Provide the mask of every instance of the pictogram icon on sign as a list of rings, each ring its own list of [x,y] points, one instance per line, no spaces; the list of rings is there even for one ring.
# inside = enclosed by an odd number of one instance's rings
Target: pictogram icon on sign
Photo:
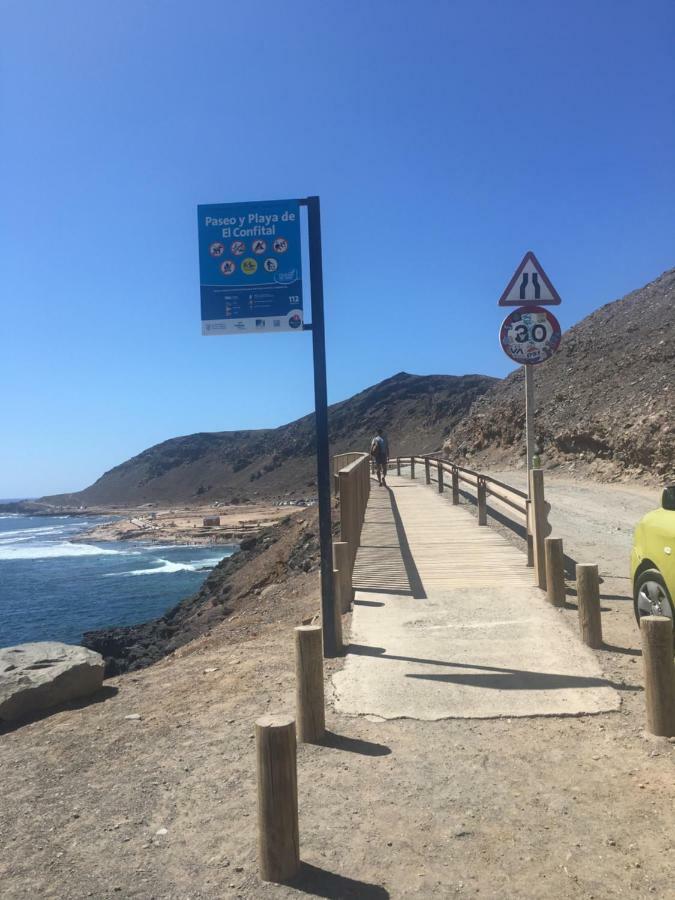
[[[254,274],[258,267],[257,261],[250,257],[248,257],[241,262],[241,268],[244,274],[249,276]]]
[[[273,247],[274,252],[279,253],[285,253],[288,249],[288,241],[284,238],[281,237],[274,240]]]
[[[500,298],[498,305],[503,306],[524,306],[530,304],[540,306],[557,305],[561,304],[561,299],[541,265],[532,251],[528,251],[521,262]]]
[[[233,255],[239,256],[243,255],[246,250],[246,246],[244,242],[240,241],[234,241],[231,246],[231,251]]]
[[[267,245],[265,241],[260,239],[253,240],[252,249],[253,253],[260,255],[264,253],[267,249]]]
[[[276,259],[270,257],[265,260],[263,264],[264,268],[267,272],[272,273],[276,271],[278,267],[278,263]]]
[[[226,260],[221,263],[220,269],[223,275],[228,276],[234,273],[236,267],[234,263],[230,260]]]

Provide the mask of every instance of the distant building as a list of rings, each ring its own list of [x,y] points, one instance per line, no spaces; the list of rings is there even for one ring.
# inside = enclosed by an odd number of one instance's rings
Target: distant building
[[[217,526],[221,525],[219,516],[207,516],[203,518],[203,526],[207,527],[212,526]]]

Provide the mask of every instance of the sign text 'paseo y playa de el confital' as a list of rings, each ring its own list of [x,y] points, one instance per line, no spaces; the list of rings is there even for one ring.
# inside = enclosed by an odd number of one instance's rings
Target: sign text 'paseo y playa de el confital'
[[[301,262],[300,214],[298,200],[199,205],[198,218],[202,332],[206,335],[302,331],[303,321],[303,300]]]

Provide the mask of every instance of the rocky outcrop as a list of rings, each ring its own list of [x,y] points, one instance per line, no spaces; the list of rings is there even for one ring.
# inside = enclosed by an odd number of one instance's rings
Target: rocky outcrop
[[[180,602],[161,617],[137,625],[107,628],[84,633],[83,645],[99,652],[104,656],[107,677],[144,668],[208,632],[235,611],[255,604],[268,586],[281,584],[293,573],[314,571],[318,566],[319,552],[317,509],[313,508],[284,520],[242,541],[238,552],[224,559],[213,569],[198,592]]]
[[[101,688],[104,672],[104,664],[101,655],[83,647],[53,642],[35,642],[0,649],[0,724],[26,719],[67,702],[89,696]]]

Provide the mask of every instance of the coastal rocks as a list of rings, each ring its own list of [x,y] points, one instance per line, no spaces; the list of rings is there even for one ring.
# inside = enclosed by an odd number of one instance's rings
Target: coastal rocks
[[[69,701],[89,696],[102,688],[104,665],[101,655],[85,648],[56,642],[35,642],[0,649],[0,723],[17,721],[34,715]]]

